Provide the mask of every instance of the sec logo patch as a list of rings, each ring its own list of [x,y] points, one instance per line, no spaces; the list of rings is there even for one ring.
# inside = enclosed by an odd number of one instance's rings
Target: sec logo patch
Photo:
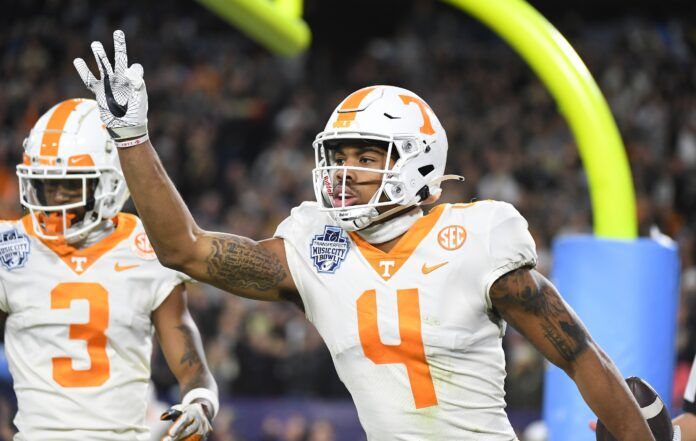
[[[438,232],[438,242],[440,246],[446,250],[452,251],[460,248],[465,243],[467,235],[466,231],[461,225],[451,225],[445,227]]]
[[[146,234],[141,232],[135,236],[132,246],[132,250],[141,258],[145,260],[155,260],[157,257],[154,251]]]

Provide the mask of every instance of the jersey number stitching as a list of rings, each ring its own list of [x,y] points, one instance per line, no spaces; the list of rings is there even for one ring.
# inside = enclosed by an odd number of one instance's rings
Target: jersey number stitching
[[[376,294],[376,290],[367,290],[358,298],[357,303],[359,335],[365,356],[376,364],[385,364],[400,363],[405,365],[416,407],[418,409],[438,404],[430,369],[426,359],[422,337],[418,289],[397,290],[399,329],[401,341],[400,345],[386,345],[381,342],[378,328]]]
[[[71,357],[56,357],[52,358],[53,379],[63,387],[93,387],[103,385],[110,377],[110,365],[106,350],[107,338],[105,334],[109,320],[109,314],[108,293],[102,285],[95,283],[60,283],[51,292],[51,309],[65,309],[70,307],[73,300],[87,300],[89,304],[89,321],[84,324],[71,324],[69,328],[69,339],[85,340],[91,364],[90,368],[85,370],[74,370]]]

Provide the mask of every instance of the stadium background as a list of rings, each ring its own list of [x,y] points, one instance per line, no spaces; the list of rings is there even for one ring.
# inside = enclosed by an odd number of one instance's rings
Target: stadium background
[[[549,95],[519,57],[487,29],[455,9],[433,1],[306,1],[305,18],[313,32],[312,48],[303,56],[288,61],[271,55],[193,1],[144,2],[28,1],[7,1],[0,22],[0,219],[21,216],[14,166],[20,160],[22,140],[39,115],[62,98],[89,96],[71,64],[74,56],[90,57],[89,42],[100,39],[111,53],[110,33],[119,27],[127,33],[130,59],[144,64],[150,102],[150,133],[167,169],[201,226],[259,238],[271,236],[276,226],[300,200],[313,200],[310,173],[313,163],[312,140],[335,105],[352,90],[371,84],[393,84],[412,89],[429,102],[442,121],[450,140],[448,171],[466,176],[465,185],[446,184],[447,201],[492,198],[513,202],[528,220],[539,251],[541,272],[548,274],[552,260],[550,245],[557,235],[591,232],[591,211],[586,181],[572,136]],[[592,72],[611,106],[625,142],[634,178],[641,236],[655,226],[679,242],[682,266],[681,298],[674,397],[676,409],[694,353],[696,280],[696,8],[685,1],[637,2],[555,1],[530,1],[568,38]],[[217,420],[213,440],[317,441],[362,439],[348,394],[336,376],[329,354],[316,332],[293,306],[241,300],[204,285],[190,285],[189,305],[203,334],[208,360],[227,406]],[[540,417],[543,359],[512,330],[505,338],[508,365],[507,400],[511,419],[521,434],[527,424]],[[160,354],[153,355],[153,378],[160,400],[172,403],[178,398],[174,380]],[[5,372],[0,391],[0,439],[10,439],[13,404],[10,379]]]

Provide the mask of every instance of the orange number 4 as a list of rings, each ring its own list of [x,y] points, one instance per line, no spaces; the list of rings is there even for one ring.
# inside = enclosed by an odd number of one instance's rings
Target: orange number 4
[[[60,283],[51,292],[51,309],[62,309],[69,308],[73,300],[87,300],[89,304],[89,321],[84,324],[70,324],[69,335],[70,339],[86,340],[91,364],[90,368],[85,370],[75,370],[72,365],[72,359],[68,357],[56,357],[52,358],[53,374],[53,379],[63,387],[93,387],[102,385],[108,380],[110,373],[110,366],[106,351],[107,338],[104,332],[108,326],[109,314],[108,293],[104,287],[96,283]]]
[[[360,340],[366,357],[377,364],[385,364],[400,363],[405,365],[414,399],[416,408],[423,408],[438,404],[429,366],[426,360],[422,337],[418,289],[397,290],[399,329],[401,341],[400,345],[386,345],[382,343],[379,335],[377,315],[376,290],[367,290],[357,299],[358,322]]]

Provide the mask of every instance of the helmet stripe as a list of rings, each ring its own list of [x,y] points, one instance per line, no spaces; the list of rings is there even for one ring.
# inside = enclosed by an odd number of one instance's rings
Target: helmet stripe
[[[332,126],[335,128],[345,128],[349,126],[356,117],[359,108],[361,103],[366,96],[377,87],[374,86],[361,89],[353,93],[346,99],[338,110],[338,117]]]
[[[59,103],[53,112],[44,130],[44,134],[41,143],[40,156],[57,156],[61,136],[62,136],[67,121],[71,113],[78,105],[84,101],[83,99],[71,99]]]

